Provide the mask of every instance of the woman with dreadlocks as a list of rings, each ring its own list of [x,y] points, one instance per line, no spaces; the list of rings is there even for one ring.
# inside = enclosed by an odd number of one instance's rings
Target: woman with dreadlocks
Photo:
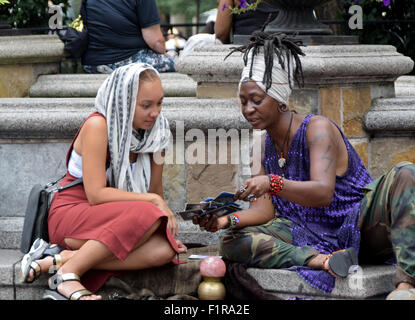
[[[299,42],[282,34],[270,34],[255,32],[248,45],[233,50],[243,52],[245,65],[239,86],[239,96],[242,113],[253,128],[266,131],[262,138],[261,155],[251,161],[261,163],[259,172],[254,172],[235,193],[236,199],[251,200],[250,208],[231,215],[219,217],[207,217],[193,221],[211,232],[228,228],[220,240],[220,253],[228,260],[257,268],[282,268],[295,267],[298,274],[312,286],[328,293],[332,291],[335,278],[345,278],[358,262],[357,252],[361,263],[381,263],[393,257],[397,260],[397,272],[395,282],[397,288],[389,298],[415,297],[415,249],[415,165],[408,162],[400,163],[378,179],[373,180],[356,152],[337,125],[328,118],[318,115],[302,115],[289,110],[288,101],[294,80],[301,86],[303,81],[300,55],[304,55],[299,46]]]

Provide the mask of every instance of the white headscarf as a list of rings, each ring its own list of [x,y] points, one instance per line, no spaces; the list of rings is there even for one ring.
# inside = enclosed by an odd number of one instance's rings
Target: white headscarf
[[[136,131],[132,128],[139,85],[139,77],[142,71],[149,69],[153,70],[158,74],[156,70],[149,65],[141,63],[134,63],[116,69],[104,82],[99,89],[95,101],[95,107],[97,111],[105,116],[108,129],[109,150],[111,159],[110,166],[107,172],[109,186],[128,191],[142,193],[148,192],[150,185],[151,170],[150,157],[149,153],[160,152],[167,148],[171,134],[167,119],[160,113],[151,129],[140,132]],[[134,171],[134,173],[129,160],[130,151],[138,153]]]
[[[285,68],[283,69],[279,63],[277,55],[274,52],[274,56],[272,72],[272,85],[266,92],[266,86],[263,81],[264,77],[266,63],[263,51],[263,47],[261,47],[259,52],[255,55],[252,67],[252,75],[249,76],[251,68],[253,52],[253,49],[249,50],[247,62],[242,72],[238,90],[239,92],[243,79],[248,78],[254,81],[263,91],[276,100],[288,106],[288,101],[292,91],[289,84],[289,78],[291,83],[291,87],[293,87],[293,71],[295,68],[294,61],[290,53],[289,58],[290,56],[288,64],[286,55],[282,55],[282,60],[283,58]],[[288,69],[290,73],[290,78],[289,76]]]

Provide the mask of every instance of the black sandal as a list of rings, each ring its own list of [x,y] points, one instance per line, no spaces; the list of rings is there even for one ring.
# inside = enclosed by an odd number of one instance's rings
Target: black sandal
[[[326,262],[328,259],[328,268],[335,276],[340,278],[344,278],[348,276],[348,274],[354,273],[358,265],[358,257],[356,252],[354,248],[350,247],[351,248],[336,251],[332,253],[327,256],[323,263],[323,270],[329,271],[325,267]]]

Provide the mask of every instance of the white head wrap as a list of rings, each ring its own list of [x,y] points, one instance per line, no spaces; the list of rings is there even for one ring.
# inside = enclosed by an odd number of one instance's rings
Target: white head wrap
[[[99,89],[95,101],[95,107],[97,111],[105,116],[107,124],[108,130],[109,149],[111,161],[107,174],[109,186],[132,192],[144,193],[149,191],[151,172],[150,153],[158,152],[166,149],[170,141],[171,134],[167,119],[160,113],[151,129],[138,132],[132,128],[139,84],[139,77],[142,71],[149,69],[153,70],[158,74],[156,70],[149,65],[141,63],[134,63],[116,69],[104,82]],[[129,157],[130,151],[138,153],[134,173],[130,165]]]
[[[259,87],[270,96],[276,100],[288,106],[288,100],[291,94],[293,85],[293,71],[295,68],[294,61],[290,53],[289,56],[289,60],[285,54],[281,56],[284,63],[284,70],[280,64],[277,56],[274,52],[273,60],[272,75],[272,84],[267,92],[264,82],[264,78],[266,62],[264,57],[263,46],[255,56],[252,64],[253,49],[249,50],[247,62],[242,72],[238,90],[239,92],[243,79],[248,78],[256,82]],[[250,77],[251,63],[252,65],[252,74]],[[291,83],[291,89],[289,83],[289,78]]]

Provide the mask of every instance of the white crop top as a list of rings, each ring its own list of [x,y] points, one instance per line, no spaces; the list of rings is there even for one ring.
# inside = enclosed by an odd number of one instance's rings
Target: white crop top
[[[73,177],[77,178],[81,178],[82,176],[82,156],[78,154],[75,150],[76,149],[72,149],[71,155],[68,164],[68,171]],[[131,166],[132,171],[134,172],[135,167],[136,163],[133,163]],[[108,179],[108,168],[106,172],[107,176],[107,181]]]

